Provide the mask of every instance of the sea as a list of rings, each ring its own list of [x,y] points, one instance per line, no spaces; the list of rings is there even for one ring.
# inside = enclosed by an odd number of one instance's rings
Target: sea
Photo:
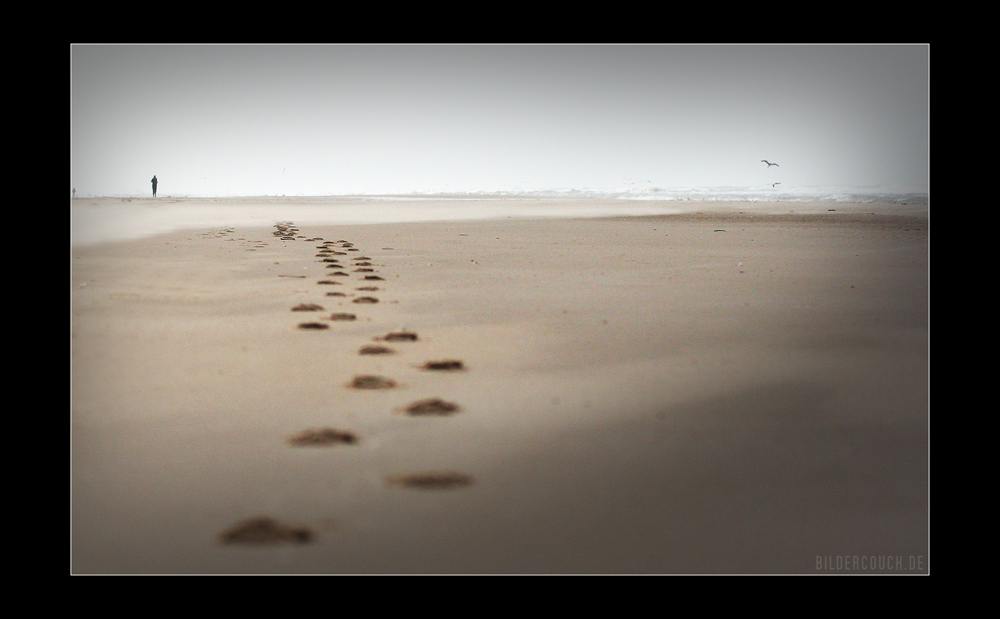
[[[270,226],[279,221],[290,221],[300,225],[347,225],[511,218],[569,218],[656,215],[738,208],[759,212],[819,212],[841,210],[876,210],[890,213],[929,214],[929,191],[902,187],[860,188],[830,187],[779,188],[769,185],[761,187],[668,188],[646,187],[621,190],[574,189],[530,191],[492,191],[457,193],[417,193],[401,195],[360,194],[340,196],[209,196],[167,195],[154,198],[147,195],[77,196],[71,198],[71,247],[137,239],[178,230],[244,226]]]

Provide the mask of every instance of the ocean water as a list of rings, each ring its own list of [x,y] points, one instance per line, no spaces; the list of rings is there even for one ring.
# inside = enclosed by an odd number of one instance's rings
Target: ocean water
[[[569,190],[392,195],[215,197],[199,196],[164,196],[153,199],[147,196],[79,197],[71,200],[71,247],[136,239],[177,230],[235,226],[270,226],[279,221],[292,221],[300,225],[345,225],[510,218],[555,218],[658,215],[732,207],[735,202],[750,211],[803,212],[851,208],[869,208],[870,204],[895,212],[928,212],[929,194],[900,188],[864,189],[830,188],[802,188],[782,190],[768,186],[720,188],[631,188],[621,191]]]
[[[616,190],[575,189],[520,192],[484,192],[461,194],[455,198],[550,198],[655,201],[752,202],[811,202],[929,204],[929,195],[926,189],[907,187],[793,187],[785,188],[769,185],[753,187],[721,187],[701,188],[695,187],[663,188],[639,185],[634,187]],[[400,199],[412,199],[423,194],[414,194]],[[430,194],[427,199],[431,199],[435,194]]]

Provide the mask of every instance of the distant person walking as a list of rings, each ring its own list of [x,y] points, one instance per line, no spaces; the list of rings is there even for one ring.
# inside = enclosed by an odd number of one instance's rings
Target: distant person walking
[[[151,180],[153,197],[156,197],[157,184],[158,182],[156,177],[154,174],[154,176]]]

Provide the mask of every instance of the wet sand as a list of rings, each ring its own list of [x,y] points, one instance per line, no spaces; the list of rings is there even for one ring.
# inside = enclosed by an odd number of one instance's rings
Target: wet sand
[[[77,573],[656,573],[927,573],[928,566],[928,217],[911,208],[836,205],[795,213],[736,207],[653,217],[471,221],[339,226],[284,222],[268,227],[208,227],[71,249],[72,572]]]

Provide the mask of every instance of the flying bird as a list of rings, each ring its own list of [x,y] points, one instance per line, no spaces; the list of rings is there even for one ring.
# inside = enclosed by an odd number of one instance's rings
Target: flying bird
[[[779,182],[777,182],[772,184],[772,188],[776,187],[777,184],[782,184]]]
[[[775,163],[771,163],[766,160],[761,160],[761,162],[763,162],[767,164],[768,166],[768,168],[772,166],[780,167],[779,165]]]

